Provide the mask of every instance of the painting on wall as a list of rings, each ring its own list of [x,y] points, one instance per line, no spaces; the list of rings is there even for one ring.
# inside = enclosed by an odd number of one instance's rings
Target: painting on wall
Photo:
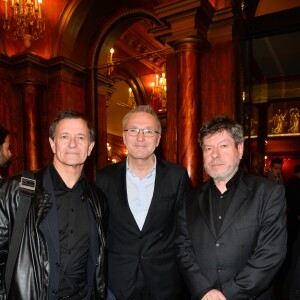
[[[275,103],[271,103],[268,109],[268,137],[279,136],[293,136],[300,135],[300,123],[299,125],[300,117],[300,100],[296,101],[280,102]]]

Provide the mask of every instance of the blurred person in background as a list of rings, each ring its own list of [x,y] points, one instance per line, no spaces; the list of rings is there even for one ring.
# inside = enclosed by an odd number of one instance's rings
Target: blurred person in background
[[[10,148],[10,135],[8,130],[2,126],[0,126],[0,171],[8,166],[9,161],[12,156],[12,154]],[[3,180],[3,179],[0,172],[0,185]]]
[[[272,159],[270,164],[270,168],[267,172],[265,176],[269,179],[278,184],[283,185],[284,185],[284,182],[282,174],[283,162],[284,161],[280,158],[276,158],[278,157]]]

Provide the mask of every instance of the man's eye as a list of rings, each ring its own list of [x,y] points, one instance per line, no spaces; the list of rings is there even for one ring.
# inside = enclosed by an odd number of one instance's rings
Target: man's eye
[[[152,130],[144,129],[144,133],[147,134],[152,134],[154,132]]]
[[[134,133],[139,132],[139,129],[129,129],[130,134],[131,133]]]
[[[209,151],[213,148],[209,147],[206,147],[205,146],[204,151]]]
[[[60,138],[64,140],[69,138],[67,137],[69,136],[64,135],[63,134]]]

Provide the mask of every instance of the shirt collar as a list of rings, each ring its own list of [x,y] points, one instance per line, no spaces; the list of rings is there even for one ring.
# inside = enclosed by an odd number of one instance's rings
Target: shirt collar
[[[50,173],[53,183],[54,189],[57,190],[71,190],[75,188],[78,184],[85,181],[86,179],[84,172],[82,172],[78,180],[74,186],[73,185],[72,189],[68,188],[52,163],[51,165],[50,163],[49,168]]]
[[[241,170],[243,169],[239,168],[232,178],[226,183],[226,186],[227,190],[231,188],[232,187],[236,187],[243,171]],[[210,177],[210,185],[213,187],[215,187],[215,184],[213,178]]]
[[[155,171],[156,173],[156,169],[157,161],[155,153],[154,156],[154,161],[153,168],[146,177],[150,177],[152,176]],[[128,156],[126,159],[126,170],[128,173],[129,171],[131,175],[134,176],[135,176],[134,172],[130,169],[128,162]]]

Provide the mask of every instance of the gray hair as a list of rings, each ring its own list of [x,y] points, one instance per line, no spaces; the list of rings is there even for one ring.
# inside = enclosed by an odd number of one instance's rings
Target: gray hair
[[[62,120],[65,119],[81,119],[85,121],[87,125],[89,132],[90,138],[90,142],[96,141],[95,140],[95,131],[85,114],[78,112],[70,110],[63,110],[65,111],[61,111],[57,114],[49,128],[49,136],[53,141],[55,137],[57,124]]]
[[[244,134],[242,126],[233,120],[232,120],[227,116],[220,116],[213,119],[204,125],[200,130],[198,136],[198,141],[201,148],[203,147],[203,141],[204,137],[214,135],[212,134],[218,133],[223,131],[227,131],[233,139],[235,143],[236,147],[239,144],[244,142],[245,138],[244,139]]]
[[[157,115],[150,105],[141,105],[137,106],[130,111],[124,116],[122,121],[123,129],[125,129],[129,116],[135,113],[142,112],[147,113],[153,116],[154,116],[157,121],[158,126],[158,130],[161,134],[161,125],[159,117]]]

